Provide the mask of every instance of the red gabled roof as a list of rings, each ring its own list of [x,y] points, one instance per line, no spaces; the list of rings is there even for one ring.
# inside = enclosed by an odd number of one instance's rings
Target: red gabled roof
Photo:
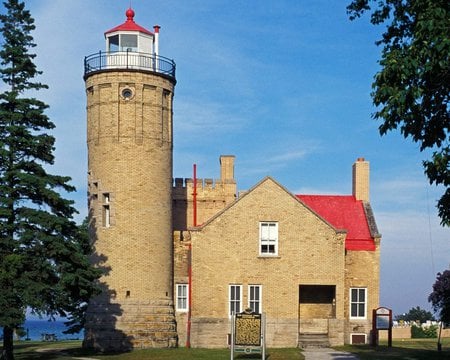
[[[337,229],[343,229],[347,231],[347,235],[345,245],[346,250],[360,250],[375,251],[375,243],[370,231],[364,206],[362,201],[358,200],[353,196],[317,195],[295,195],[304,203],[333,226]]]
[[[144,33],[149,35],[153,35],[153,33],[141,26],[136,23],[135,24],[134,17],[135,13],[133,9],[129,8],[126,12],[127,19],[124,23],[113,28],[105,32],[105,35],[113,32],[120,31],[136,31]]]

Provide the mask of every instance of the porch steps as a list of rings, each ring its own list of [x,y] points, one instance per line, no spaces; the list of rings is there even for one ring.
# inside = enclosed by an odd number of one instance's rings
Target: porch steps
[[[325,348],[330,347],[330,345],[327,333],[299,333],[298,347],[303,349],[308,348]]]

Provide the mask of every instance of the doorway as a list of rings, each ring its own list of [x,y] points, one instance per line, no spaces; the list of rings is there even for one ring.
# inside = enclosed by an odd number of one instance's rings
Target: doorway
[[[328,334],[328,320],[336,317],[336,285],[299,285],[299,333],[311,333]]]

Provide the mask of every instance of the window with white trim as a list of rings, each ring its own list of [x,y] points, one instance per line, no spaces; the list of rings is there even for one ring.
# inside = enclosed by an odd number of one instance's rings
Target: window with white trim
[[[242,285],[230,285],[229,288],[229,315],[231,315],[242,312],[241,311],[242,295]]]
[[[350,318],[357,319],[366,319],[367,299],[367,288],[350,288]]]
[[[188,310],[188,305],[189,307],[188,300],[188,295],[189,285],[187,284],[176,284],[176,311],[183,312],[189,311]]]
[[[248,288],[248,306],[253,312],[258,313],[262,313],[262,286],[260,285],[249,285]]]
[[[278,255],[278,222],[260,222],[259,229],[260,255]]]

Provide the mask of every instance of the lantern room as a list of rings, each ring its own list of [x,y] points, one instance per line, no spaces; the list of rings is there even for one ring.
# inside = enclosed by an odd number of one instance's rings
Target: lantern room
[[[135,13],[133,9],[129,8],[125,14],[127,18],[125,22],[105,32],[106,46],[106,52],[135,52],[147,54],[153,54],[158,55],[158,44],[159,26],[154,26],[154,33],[137,24],[134,20]]]
[[[101,71],[113,71],[117,69],[123,69],[143,71],[148,71],[161,74],[175,80],[175,64],[173,60],[159,55],[159,34],[160,26],[155,25],[152,32],[134,22],[135,11],[131,8],[125,11],[126,18],[125,22],[105,32],[106,48],[105,52],[99,52],[85,57],[84,65],[85,69],[84,78]]]

